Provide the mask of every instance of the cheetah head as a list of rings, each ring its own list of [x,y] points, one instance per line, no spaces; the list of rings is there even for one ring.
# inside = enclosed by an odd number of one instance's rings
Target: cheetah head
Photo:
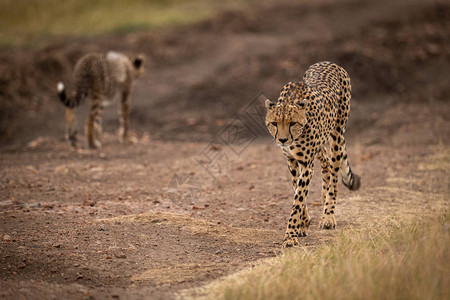
[[[291,102],[280,102],[276,104],[267,99],[265,103],[267,111],[266,118],[266,125],[269,131],[274,138],[278,146],[282,147],[286,147],[291,145],[295,139],[299,137],[302,133],[307,120],[306,117],[306,100],[302,99]]]

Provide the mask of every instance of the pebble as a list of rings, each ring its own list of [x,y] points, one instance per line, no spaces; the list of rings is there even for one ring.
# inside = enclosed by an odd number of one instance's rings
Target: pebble
[[[11,236],[10,236],[6,234],[3,236],[3,240],[6,241],[11,241],[12,240]]]
[[[36,203],[32,203],[26,204],[23,206],[26,208],[40,208],[41,206],[42,205],[38,202],[34,202]]]
[[[83,206],[88,206],[92,207],[96,205],[96,201],[94,200],[89,199],[85,199],[83,202]]]

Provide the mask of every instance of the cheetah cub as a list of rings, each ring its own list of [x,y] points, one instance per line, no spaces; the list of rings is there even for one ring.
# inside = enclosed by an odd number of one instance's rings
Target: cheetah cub
[[[84,56],[76,63],[73,74],[74,80],[74,89],[72,94],[68,97],[63,83],[59,82],[57,86],[58,95],[61,101],[66,107],[66,131],[65,135],[66,139],[70,141],[74,147],[77,143],[77,122],[74,110],[89,95],[92,99],[92,106],[87,120],[86,131],[88,147],[93,149],[101,147],[102,122],[101,115],[104,101],[111,99],[119,92],[121,97],[120,122],[120,126],[119,133],[123,142],[132,142],[129,133],[130,95],[132,90],[133,80],[141,75],[143,71],[143,57],[139,56],[131,59],[120,53],[110,51],[105,54],[88,54]]]
[[[266,99],[266,126],[285,156],[291,176],[294,193],[294,200],[283,243],[283,247],[299,246],[298,237],[305,236],[310,223],[310,219],[306,205],[306,198],[308,194],[308,188],[313,174],[315,157],[319,160],[322,170],[322,197],[323,213],[319,224],[320,228],[331,229],[336,227],[335,213],[338,184],[338,173],[341,173],[343,184],[352,191],[360,188],[360,177],[352,172],[348,160],[345,144],[344,135],[349,114],[351,93],[350,79],[347,73],[342,67],[330,62],[319,62],[309,67],[304,76],[302,82],[289,82],[283,88],[276,104]]]

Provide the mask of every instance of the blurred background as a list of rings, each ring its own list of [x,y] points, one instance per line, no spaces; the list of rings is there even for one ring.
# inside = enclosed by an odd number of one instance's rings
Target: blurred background
[[[24,143],[38,136],[46,135],[62,138],[64,129],[63,108],[56,97],[55,86],[60,79],[70,83],[73,66],[80,57],[89,52],[120,51],[131,55],[139,53],[146,56],[146,74],[136,82],[132,108],[132,128],[139,134],[150,133],[153,138],[168,140],[211,140],[218,131],[261,92],[273,99],[277,98],[280,87],[288,81],[299,80],[308,66],[318,61],[329,60],[342,65],[352,77],[354,105],[363,109],[364,117],[353,119],[351,125],[356,128],[369,126],[377,117],[376,113],[386,102],[435,101],[448,101],[450,11],[448,1],[397,0],[393,1],[346,0],[295,1],[244,1],[168,0],[97,1],[77,0],[60,1],[52,0],[2,0],[0,4],[0,140],[2,144]],[[105,131],[115,130],[118,125],[116,106],[105,110]],[[86,113],[89,105],[83,105],[80,114]]]

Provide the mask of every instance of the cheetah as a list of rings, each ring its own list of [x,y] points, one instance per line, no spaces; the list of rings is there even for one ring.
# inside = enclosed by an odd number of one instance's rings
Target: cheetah
[[[101,112],[107,99],[111,99],[119,92],[121,96],[120,125],[119,133],[123,142],[132,142],[129,133],[129,129],[130,97],[132,89],[133,80],[141,75],[143,71],[143,56],[138,56],[132,59],[120,53],[111,51],[104,54],[99,54],[95,53],[85,55],[76,63],[73,74],[75,87],[72,95],[67,98],[65,86],[62,82],[58,82],[57,87],[58,94],[61,101],[66,107],[66,131],[65,135],[66,139],[70,141],[73,147],[77,145],[77,122],[74,108],[79,106],[86,97],[91,96],[93,101],[86,125],[86,131],[88,147],[92,149],[99,148],[102,146],[101,140],[102,126]]]
[[[306,199],[314,168],[314,159],[317,158],[320,163],[322,171],[322,185],[321,200],[323,207],[323,213],[319,224],[319,228],[334,229],[336,225],[335,212],[338,187],[338,173],[341,173],[343,184],[351,190],[358,190],[361,184],[360,177],[352,172],[348,160],[344,136],[350,108],[351,88],[349,75],[342,67],[330,62],[319,62],[309,67],[304,76],[302,82],[290,82],[283,86],[280,95],[276,104],[267,99],[265,103],[267,112],[265,121],[269,132],[273,136],[276,143],[282,150],[286,159],[291,176],[294,193],[294,200],[283,243],[283,248],[299,246],[298,237],[307,236],[307,230],[310,224],[310,218],[306,205]]]

